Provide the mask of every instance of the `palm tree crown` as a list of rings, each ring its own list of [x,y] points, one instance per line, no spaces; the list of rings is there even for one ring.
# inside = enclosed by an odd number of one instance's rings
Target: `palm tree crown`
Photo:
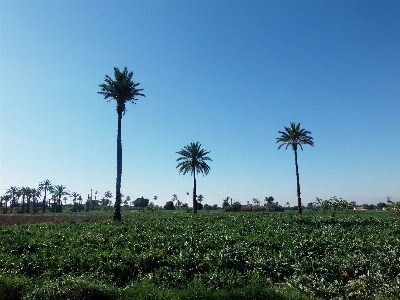
[[[135,88],[140,85],[140,83],[136,83],[132,80],[133,72],[128,72],[126,66],[122,72],[116,67],[114,67],[114,71],[115,81],[107,75],[105,77],[105,83],[98,85],[101,87],[101,91],[96,93],[104,95],[104,99],[106,99],[108,103],[111,99],[115,99],[117,103],[117,112],[125,114],[125,103],[128,102],[136,103],[134,101],[138,100],[137,96],[146,96],[140,92],[144,90]]]
[[[314,146],[313,140],[312,136],[307,135],[312,133],[303,129],[300,129],[300,123],[296,124],[292,122],[290,126],[291,127],[285,127],[286,132],[278,131],[282,135],[278,138],[277,139],[277,143],[281,143],[278,148],[279,150],[282,146],[286,145],[286,150],[290,145],[294,151],[297,151],[297,146],[298,144],[303,151],[302,144],[307,144],[313,146]]]
[[[180,150],[177,154],[182,155],[176,160],[179,161],[177,167],[178,171],[184,175],[190,172],[194,179],[193,196],[193,209],[195,214],[197,213],[196,188],[196,174],[201,173],[205,175],[209,174],[210,168],[206,162],[207,161],[212,161],[212,159],[206,156],[211,151],[207,151],[201,148],[201,144],[191,142],[190,145],[185,146],[184,149]]]
[[[201,149],[201,144],[192,142],[191,144],[186,146],[180,151],[176,153],[182,156],[177,159],[177,161],[180,161],[176,168],[179,168],[178,172],[184,175],[190,172],[191,175],[202,173],[206,175],[210,172],[210,168],[205,161],[212,161],[212,159],[205,156],[211,152]]]

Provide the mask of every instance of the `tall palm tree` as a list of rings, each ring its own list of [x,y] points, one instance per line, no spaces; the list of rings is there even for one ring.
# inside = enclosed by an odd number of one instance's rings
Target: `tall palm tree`
[[[40,191],[44,191],[44,196],[42,206],[42,213],[45,213],[46,203],[47,192],[49,192],[51,193],[53,189],[53,187],[50,181],[50,180],[47,179],[39,183],[39,189]],[[49,204],[49,212],[51,206],[49,202]]]
[[[105,83],[99,85],[102,90],[98,93],[103,95],[108,103],[113,98],[116,102],[117,106],[116,108],[118,116],[117,146],[117,168],[116,191],[116,200],[113,220],[121,221],[121,188],[122,166],[122,151],[121,128],[121,120],[126,111],[125,104],[129,102],[135,103],[138,96],[146,96],[140,92],[144,89],[137,88],[141,83],[136,83],[132,80],[133,72],[128,72],[126,66],[122,72],[117,68],[115,66],[114,71],[115,81],[107,75],[105,77]]]
[[[193,204],[194,214],[197,214],[196,187],[196,174],[201,173],[207,175],[211,169],[205,161],[212,161],[212,159],[206,156],[211,151],[207,151],[201,148],[201,144],[198,142],[195,143],[191,142],[190,145],[185,146],[184,149],[180,150],[177,154],[182,155],[176,160],[179,161],[177,166],[179,173],[183,173],[183,175],[190,172],[193,177],[194,181],[193,194]]]
[[[297,150],[299,145],[302,151],[303,150],[302,145],[309,145],[314,146],[313,137],[309,136],[310,132],[300,128],[300,123],[296,124],[292,122],[291,123],[290,127],[285,127],[285,132],[279,131],[282,136],[278,137],[276,143],[281,143],[278,148],[279,150],[282,146],[286,146],[286,150],[290,145],[294,151],[295,159],[296,174],[297,184],[298,211],[299,214],[302,214],[302,207],[300,193],[301,195],[300,188],[298,167]]]

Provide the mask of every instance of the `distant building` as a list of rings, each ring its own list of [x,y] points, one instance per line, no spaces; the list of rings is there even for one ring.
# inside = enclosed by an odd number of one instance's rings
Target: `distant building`
[[[361,206],[357,206],[359,207],[355,207],[354,206],[353,211],[366,211],[368,210],[364,208]]]

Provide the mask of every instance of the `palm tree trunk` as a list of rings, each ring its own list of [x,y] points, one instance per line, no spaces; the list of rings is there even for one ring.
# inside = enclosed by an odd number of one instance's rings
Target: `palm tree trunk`
[[[42,209],[42,213],[45,213],[46,201],[46,192],[47,192],[45,188],[45,194],[44,195]]]
[[[58,199],[57,204],[56,212],[62,212],[62,203],[61,199],[62,193],[61,193]]]
[[[194,214],[197,214],[197,203],[196,196],[197,198],[196,193],[196,184],[195,169],[194,171],[194,180],[193,195],[193,208]]]
[[[118,111],[118,123],[117,144],[117,169],[116,190],[116,198],[113,221],[121,221],[121,189],[122,167],[122,146],[121,133],[121,129],[122,111]]]
[[[25,195],[23,195],[22,204],[22,213],[24,213],[25,197]]]
[[[294,149],[295,159],[296,172],[297,188],[298,206],[298,214],[302,214],[302,206],[300,194],[301,194],[300,189],[299,177],[298,166],[297,153],[297,149]]]
[[[30,196],[27,196],[27,202],[26,200],[27,206],[26,212],[29,213],[30,213],[30,204],[31,200],[30,202]]]

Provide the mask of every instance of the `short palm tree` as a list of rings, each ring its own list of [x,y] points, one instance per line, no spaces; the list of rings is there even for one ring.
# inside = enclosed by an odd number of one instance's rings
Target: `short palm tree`
[[[190,172],[194,179],[193,196],[193,204],[194,214],[198,213],[197,212],[196,189],[196,174],[201,173],[207,175],[211,169],[205,161],[212,161],[212,159],[206,156],[211,151],[207,151],[201,148],[201,144],[198,142],[195,143],[191,142],[190,145],[185,146],[184,149],[180,150],[177,154],[182,155],[176,160],[179,161],[177,166],[179,173],[183,173],[183,175]]]
[[[297,150],[299,145],[303,151],[302,145],[309,145],[314,146],[313,137],[309,136],[310,132],[300,128],[300,123],[296,124],[292,122],[290,127],[285,127],[285,132],[279,131],[281,136],[277,138],[277,143],[281,143],[278,148],[279,150],[282,146],[286,146],[286,150],[290,145],[294,151],[295,159],[296,174],[297,184],[298,210],[298,214],[302,214],[302,207],[300,193],[301,195],[300,188],[298,167]]]
[[[138,89],[139,83],[132,81],[133,72],[128,72],[126,66],[122,72],[117,68],[115,66],[114,71],[115,80],[106,75],[105,78],[105,83],[99,85],[102,90],[98,93],[103,95],[108,102],[113,98],[116,102],[116,108],[118,116],[117,148],[117,168],[116,191],[116,200],[113,220],[121,221],[121,188],[122,166],[122,151],[121,128],[121,120],[126,111],[125,104],[129,102],[135,103],[138,96],[146,96],[140,92],[144,89]]]

